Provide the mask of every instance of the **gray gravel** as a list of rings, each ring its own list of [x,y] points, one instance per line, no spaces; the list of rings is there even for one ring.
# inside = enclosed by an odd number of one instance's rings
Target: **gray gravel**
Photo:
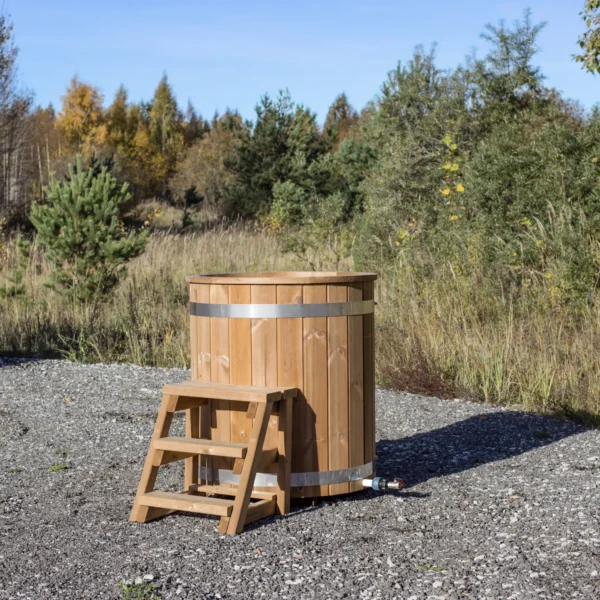
[[[0,598],[65,598],[82,599],[119,598],[118,582],[139,583],[162,599],[177,598],[401,598],[406,599],[507,598],[600,598],[600,433],[567,422],[460,401],[449,401],[381,390],[377,391],[378,474],[404,476],[410,487],[402,493],[380,495],[370,491],[311,507],[297,506],[287,518],[273,517],[248,527],[242,535],[232,538],[216,534],[216,519],[177,514],[148,524],[129,524],[128,517],[154,421],[161,385],[188,377],[187,371],[154,369],[123,365],[81,365],[60,361],[0,361]],[[181,486],[182,466],[171,464],[159,484],[168,490]]]

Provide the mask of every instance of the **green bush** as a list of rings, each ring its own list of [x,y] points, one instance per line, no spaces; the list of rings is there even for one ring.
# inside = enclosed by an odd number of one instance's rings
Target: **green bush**
[[[126,184],[120,185],[105,166],[93,165],[87,169],[83,167],[82,158],[78,157],[75,165],[69,165],[69,174],[65,181],[52,180],[45,192],[47,202],[43,204],[33,203],[31,211],[31,220],[37,230],[39,243],[45,248],[47,257],[54,267],[49,283],[50,287],[78,300],[87,301],[101,299],[110,293],[124,274],[126,263],[143,252],[147,242],[148,232],[127,231],[119,217],[120,208],[130,199]]]

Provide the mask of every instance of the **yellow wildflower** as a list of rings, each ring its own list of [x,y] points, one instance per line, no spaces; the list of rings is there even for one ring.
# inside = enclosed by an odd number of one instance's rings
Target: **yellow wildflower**
[[[443,165],[443,167],[444,169],[449,170],[452,168],[452,164],[449,162],[448,162]]]
[[[597,163],[598,159],[598,158],[594,156],[591,160],[592,163]]]
[[[398,241],[396,241],[395,244],[396,246],[400,246],[400,242]]]
[[[459,215],[451,215],[449,219],[451,221],[455,221],[459,219]]]
[[[451,165],[451,171],[457,171],[459,169],[459,165],[455,163]]]
[[[445,196],[448,196],[450,193],[450,189],[448,188],[444,188],[441,193]]]
[[[458,184],[456,187],[456,191],[460,193],[464,192],[465,190],[464,186],[462,184]]]
[[[450,148],[453,152],[454,151],[457,149],[457,145],[456,143],[452,143],[450,146]]]

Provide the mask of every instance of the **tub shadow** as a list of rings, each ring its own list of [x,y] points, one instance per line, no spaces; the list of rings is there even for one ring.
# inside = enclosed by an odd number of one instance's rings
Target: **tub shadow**
[[[585,427],[574,423],[542,416],[512,411],[508,411],[474,416],[441,428],[398,439],[384,439],[377,442],[377,475],[385,477],[402,477],[409,488],[430,479],[463,472],[478,466],[508,459],[548,445],[570,436],[587,431]]]

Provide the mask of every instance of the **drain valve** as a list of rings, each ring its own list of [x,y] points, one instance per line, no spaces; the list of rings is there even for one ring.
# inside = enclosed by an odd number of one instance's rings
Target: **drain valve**
[[[399,490],[406,487],[406,482],[400,478],[388,479],[381,477],[376,477],[372,479],[363,479],[362,481],[363,487],[369,487],[376,491]]]

